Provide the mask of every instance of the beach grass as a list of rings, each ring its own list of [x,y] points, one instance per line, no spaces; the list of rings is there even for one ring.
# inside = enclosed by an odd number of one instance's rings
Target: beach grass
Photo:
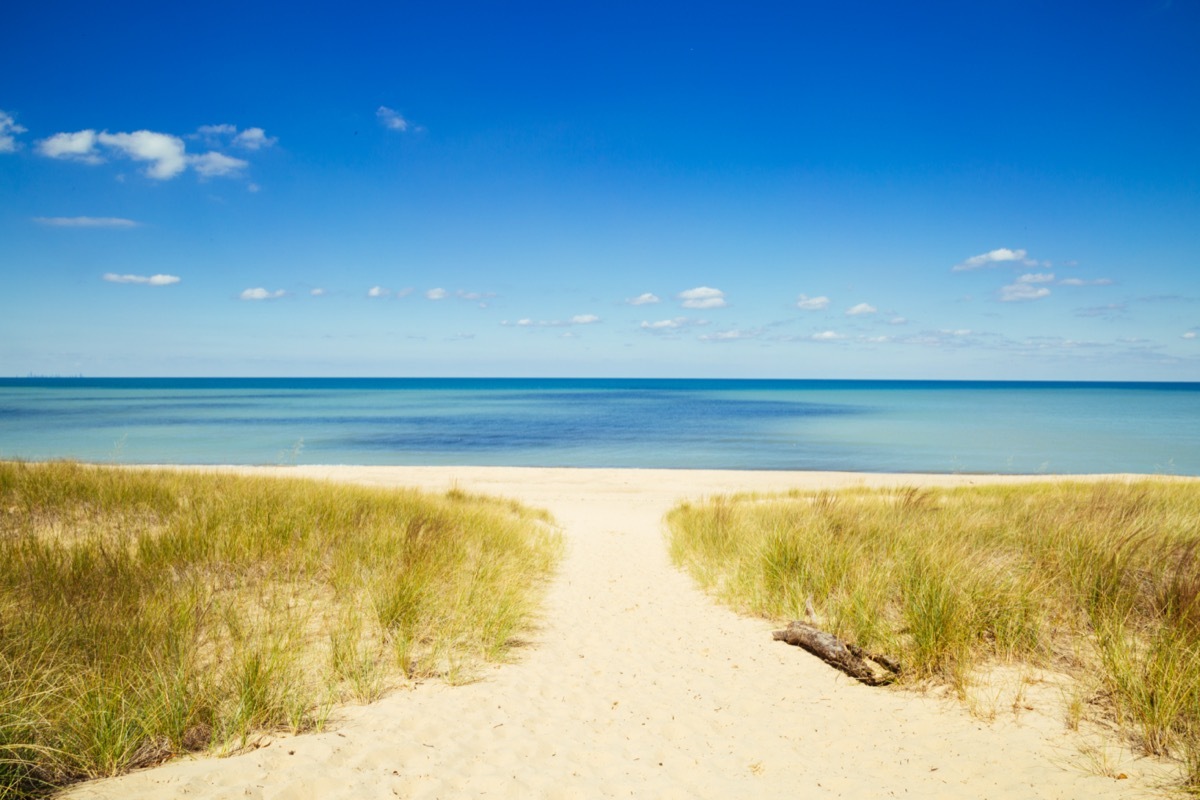
[[[371,700],[402,683],[433,676],[463,682],[484,661],[502,660],[532,624],[542,588],[562,552],[562,540],[548,515],[510,501],[471,496],[455,489],[440,495],[295,480],[169,470],[124,469],[61,463],[0,463],[0,798],[38,795],[78,780],[115,774],[193,750],[237,751],[265,732],[319,729],[336,703]]]
[[[1101,708],[1144,752],[1181,759],[1190,789],[1200,789],[1200,483],[1146,480],[1134,482],[1048,482],[1014,486],[873,490],[717,497],[676,507],[668,516],[671,557],[717,597],[740,610],[778,620],[804,619],[808,601],[822,627],[868,650],[889,654],[903,662],[902,683],[945,682],[964,697],[974,674],[1000,662],[1054,669],[1096,689],[1074,709]]]

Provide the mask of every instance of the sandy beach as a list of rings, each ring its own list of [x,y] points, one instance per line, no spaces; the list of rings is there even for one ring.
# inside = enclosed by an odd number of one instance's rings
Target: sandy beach
[[[395,692],[373,705],[340,708],[321,734],[264,737],[263,747],[231,757],[187,759],[122,777],[73,787],[74,798],[410,798],[505,797],[586,798],[633,797],[679,798],[774,797],[1070,798],[1163,796],[1170,768],[1122,749],[1118,739],[1066,730],[1060,689],[1049,679],[1025,688],[1021,698],[983,688],[972,706],[937,694],[863,687],[801,651],[772,640],[770,621],[746,618],[715,604],[668,562],[662,516],[678,501],[731,492],[897,485],[956,485],[1045,479],[995,476],[444,467],[287,467],[246,470],[384,486],[409,486],[438,491],[450,489],[504,496],[549,509],[563,528],[569,546],[561,569],[549,588],[539,625],[513,663],[485,668],[477,682],[453,688],[433,681]]]

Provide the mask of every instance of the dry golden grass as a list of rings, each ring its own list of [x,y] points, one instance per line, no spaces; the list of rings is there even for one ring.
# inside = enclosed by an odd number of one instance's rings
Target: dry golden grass
[[[237,749],[262,730],[319,728],[332,705],[349,699],[370,700],[403,681],[437,675],[452,681],[467,679],[480,661],[501,659],[530,624],[542,586],[561,554],[561,540],[546,514],[509,502],[451,492],[441,496],[270,478],[88,467],[69,463],[35,464],[0,463],[0,798],[38,794],[75,780],[113,774],[198,748]]]
[[[908,682],[945,681],[964,696],[974,670],[998,662],[1048,666],[1079,677],[1101,675],[1103,707],[1146,752],[1182,759],[1192,789],[1200,786],[1200,483],[1145,481],[1133,483],[1057,483],[958,489],[854,490],[831,493],[725,497],[678,507],[669,516],[672,557],[721,599],[744,611],[779,619],[802,618],[808,597],[827,629],[866,648],[899,656]]]

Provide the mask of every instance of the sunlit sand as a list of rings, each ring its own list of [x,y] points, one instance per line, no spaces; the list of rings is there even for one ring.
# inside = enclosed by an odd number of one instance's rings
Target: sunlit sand
[[[265,738],[260,748],[224,759],[198,758],[74,788],[73,797],[158,798],[174,796],[243,798],[498,797],[963,797],[1059,798],[1159,796],[1172,774],[1163,763],[1134,757],[1116,741],[1067,731],[1058,690],[1034,685],[1016,705],[1001,686],[983,691],[973,707],[940,695],[862,687],[797,649],[771,640],[772,622],[741,617],[711,601],[667,561],[662,518],[677,500],[735,491],[1032,481],[1029,477],[579,469],[312,466],[253,470],[386,486],[465,490],[507,496],[551,510],[565,531],[569,552],[547,598],[539,629],[514,663],[489,669],[476,683],[452,688],[431,681],[393,694],[372,705],[338,710],[330,729],[312,736]]]

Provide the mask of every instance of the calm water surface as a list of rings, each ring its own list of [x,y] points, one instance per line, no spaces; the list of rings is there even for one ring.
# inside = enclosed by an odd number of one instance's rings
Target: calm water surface
[[[250,464],[485,465],[1034,473],[1136,472],[1200,475],[1200,384],[541,379],[0,379],[0,458],[62,458],[121,463]]]

